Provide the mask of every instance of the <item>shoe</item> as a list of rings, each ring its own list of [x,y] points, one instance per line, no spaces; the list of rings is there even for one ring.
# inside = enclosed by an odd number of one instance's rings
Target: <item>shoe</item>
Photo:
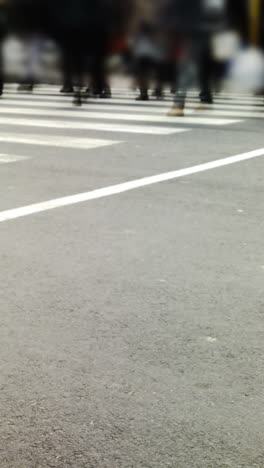
[[[105,88],[100,94],[100,98],[103,99],[110,99],[112,96],[111,89],[109,88]]]
[[[199,105],[195,107],[195,110],[199,111],[199,110],[203,111],[201,110],[212,110],[213,108],[213,103],[203,103],[199,104]]]
[[[73,100],[73,104],[74,106],[78,106],[78,107],[82,106],[82,97],[80,93],[76,93],[78,94],[75,94]]]
[[[178,117],[183,117],[184,115],[184,109],[180,108],[176,106],[173,106],[169,111],[167,114],[167,116]]]
[[[73,87],[69,86],[64,86],[60,89],[60,93],[71,94],[75,91],[74,90]]]
[[[156,90],[155,88],[152,94],[152,96],[157,98],[158,99],[162,99],[164,98],[164,94],[162,90],[157,88]]]
[[[33,84],[20,84],[17,89],[18,92],[32,92],[33,90]]]
[[[137,97],[136,100],[137,101],[147,101],[149,100],[149,96],[147,95],[141,95]]]

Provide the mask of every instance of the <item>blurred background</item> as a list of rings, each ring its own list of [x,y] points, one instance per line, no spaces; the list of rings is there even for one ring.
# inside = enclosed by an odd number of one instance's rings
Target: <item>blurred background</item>
[[[113,74],[129,76],[132,80],[132,86],[140,90],[139,98],[147,99],[150,86],[157,98],[162,97],[163,87],[169,85],[173,93],[179,85],[182,65],[187,70],[187,62],[197,69],[193,74],[192,84],[197,83],[197,73],[206,73],[213,81],[216,90],[223,85],[252,90],[257,93],[262,93],[264,86],[264,64],[263,53],[264,41],[263,2],[259,0],[128,0],[30,0],[0,0],[1,58],[1,70],[2,82],[9,81],[18,82],[21,90],[32,90],[34,85],[39,83],[62,84],[62,92],[73,92],[73,87],[85,87],[87,92],[104,97],[111,97],[110,81]],[[199,70],[201,61],[203,70]]]

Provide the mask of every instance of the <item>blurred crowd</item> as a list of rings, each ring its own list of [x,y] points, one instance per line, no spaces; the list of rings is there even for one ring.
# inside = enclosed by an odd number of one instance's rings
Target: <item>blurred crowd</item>
[[[262,0],[155,0],[155,8],[146,0],[100,0],[0,0],[0,94],[5,80],[17,80],[19,90],[32,91],[35,84],[45,81],[61,82],[61,93],[72,93],[75,105],[80,105],[84,96],[111,97],[109,75],[112,70],[133,77],[133,87],[138,90],[137,99],[145,101],[151,98],[162,99],[164,88],[169,87],[174,97],[174,104],[168,115],[184,115],[186,93],[190,87],[198,87],[201,105],[212,105],[214,92],[220,89],[225,79],[233,78],[234,84],[264,94],[264,63],[262,52],[264,45],[264,6]],[[22,66],[12,67],[16,50],[19,50],[16,59]],[[53,69],[51,74],[46,76],[47,68]]]

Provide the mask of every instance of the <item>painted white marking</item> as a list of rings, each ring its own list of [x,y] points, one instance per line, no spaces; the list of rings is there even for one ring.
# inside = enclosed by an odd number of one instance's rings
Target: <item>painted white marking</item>
[[[202,115],[206,114],[212,116],[221,116],[245,118],[251,118],[264,119],[264,114],[262,110],[262,112],[248,111],[243,111],[237,110],[239,111],[233,110],[220,110],[212,108],[213,109],[209,109],[200,111],[196,111],[197,115]]]
[[[0,142],[13,143],[28,144],[46,146],[52,146],[68,148],[93,149],[98,147],[102,147],[120,143],[122,143],[117,141],[103,140],[94,139],[88,138],[75,138],[64,136],[40,135],[22,134],[0,133]],[[1,124],[1,118],[0,121]]]
[[[257,99],[261,99],[261,96],[255,96],[251,93],[247,92],[236,92],[228,90],[222,90],[215,95],[221,97],[230,97],[240,99],[240,98]],[[123,86],[111,85],[112,92],[117,93],[128,94],[132,94],[137,95],[138,91],[131,88],[131,84],[125,82]],[[60,87],[56,85],[47,85],[37,85],[34,89],[34,93],[50,92],[59,93],[60,91]],[[13,83],[14,84],[6,83],[5,86],[5,90],[12,90],[17,92],[17,84]],[[193,88],[189,90],[188,94],[197,96],[199,94],[199,90]],[[171,95],[169,86],[164,89],[165,94]]]
[[[190,117],[173,117],[145,114],[112,113],[94,112],[89,112],[77,110],[67,110],[64,115],[70,117],[78,117],[90,119],[120,120],[123,121],[149,122],[158,123],[188,123],[200,125],[210,125],[214,126],[219,125],[227,125],[240,122],[240,120],[235,120],[214,118],[198,117],[200,116]],[[1,113],[20,115],[29,115],[33,116],[40,115],[58,117],[62,117],[62,112],[57,110],[49,109],[34,109],[18,107],[14,108],[2,106],[0,108]]]
[[[229,92],[223,91],[216,94],[215,97],[216,99],[220,98],[225,99],[234,99],[239,100],[243,99],[248,100],[261,101],[261,99],[263,103],[263,97],[259,96],[255,96],[249,93],[245,93]],[[34,90],[33,95],[50,94],[65,96],[68,96],[60,92],[60,88],[56,86],[48,85],[50,86],[37,86]],[[130,89],[129,85],[126,87],[118,87],[112,86],[112,94],[115,95],[134,97],[138,96],[138,90]],[[8,84],[4,86],[7,93],[12,93],[16,94],[21,95],[31,96],[32,94],[27,92],[23,93],[17,93],[17,85],[8,85]],[[188,92],[188,96],[198,98],[199,94],[199,90],[191,90]],[[169,89],[164,89],[165,97],[172,97],[173,95]]]
[[[218,340],[214,337],[207,337],[206,340],[207,341],[211,343],[213,343],[217,341]]]
[[[83,104],[88,108],[92,105],[96,105],[101,109],[105,104],[107,108],[111,105],[119,104],[122,109],[124,104],[138,108],[155,108],[160,107],[167,110],[172,103],[172,98],[160,101],[153,99],[149,101],[134,101],[135,95],[130,97],[126,96],[122,98],[118,98],[114,97],[109,100],[101,100],[90,98]],[[72,107],[72,97],[58,94],[48,95],[39,94],[21,95],[14,93],[6,93],[2,99],[4,103],[11,103],[15,101],[23,103],[31,101],[32,102],[44,102],[47,106],[63,107],[67,104]],[[219,108],[239,110],[257,110],[255,106],[258,105],[264,108],[264,100],[256,100],[248,98],[247,100],[235,99],[229,99],[215,98],[214,108]],[[193,108],[196,104],[200,102],[199,98],[188,96],[186,107]],[[239,104],[235,105],[236,100]]]
[[[228,116],[234,116],[244,118],[249,117],[264,118],[264,107],[259,109],[253,106],[238,106],[222,104],[214,104],[211,108],[200,112],[195,111],[195,115],[206,115],[207,111],[209,115]],[[151,105],[143,106],[136,103],[132,103],[129,105],[120,105],[120,102],[116,104],[112,102],[108,104],[105,104],[101,102],[94,103],[94,101],[90,101],[84,109],[88,111],[91,110],[115,112],[117,111],[130,112],[142,112],[164,114],[168,111],[168,106],[161,106]],[[8,101],[8,107],[13,106],[10,108],[36,108],[43,109],[48,108],[63,109],[65,112],[65,117],[69,110],[72,110],[72,106],[67,108],[67,104],[70,106],[69,102],[52,101],[48,102],[46,101],[29,99],[25,100],[14,99]],[[185,113],[190,115],[194,113],[194,106],[187,103]],[[5,106],[7,106],[7,101],[5,101]]]
[[[173,127],[170,128],[166,127],[138,125],[117,124],[97,123],[81,121],[55,120],[51,119],[47,120],[41,119],[34,119],[36,120],[13,118],[8,117],[0,119],[0,124],[5,125],[17,125],[22,126],[51,128],[72,129],[82,130],[80,129],[90,130],[110,132],[133,133],[159,135],[166,135],[190,131],[190,129]]]
[[[3,164],[12,163],[24,160],[31,159],[28,157],[14,155],[10,155],[1,153],[0,156],[0,164]]]
[[[32,106],[38,106],[38,102],[41,107],[56,107],[60,108],[69,105],[72,110],[72,98],[55,95],[54,96],[32,95],[28,96],[12,95],[8,94],[3,96],[2,101],[4,105],[15,104],[25,106],[31,105],[27,103],[32,103]],[[132,99],[128,99],[122,100],[113,98],[109,100],[100,100],[91,98],[84,102],[84,109],[88,109],[95,105],[99,108],[111,108],[111,106],[118,106],[123,110],[127,104],[129,109],[133,107],[137,109],[153,109],[161,108],[168,109],[168,107],[173,101],[159,101],[151,100],[146,102],[144,101],[136,101]],[[264,108],[264,102],[260,103],[252,103],[248,102],[244,104],[236,104],[232,101],[228,101],[223,103],[216,101],[213,107],[221,109],[258,110],[257,105],[260,111]],[[191,102],[187,100],[186,107],[193,108],[199,100],[191,100]]]
[[[58,208],[76,204],[109,196],[122,193],[139,188],[149,186],[158,183],[168,181],[179,178],[233,164],[244,161],[264,155],[264,148],[230,157],[205,163],[187,168],[148,177],[103,188],[87,192],[55,199],[22,207],[0,212],[0,222],[18,218]]]
[[[236,102],[240,104],[250,105],[264,105],[264,104],[263,100],[245,99],[240,99],[226,98],[228,99],[220,98],[217,97],[213,99],[216,104],[233,104],[234,106],[235,102]],[[152,99],[146,102],[141,103],[144,105],[149,105],[153,104],[160,105],[164,104],[164,103],[168,105],[173,102],[173,97],[169,97],[171,98],[166,98],[161,101],[155,101],[155,99]],[[135,98],[135,96],[117,97],[115,94],[114,99],[120,103],[132,103]],[[196,103],[200,103],[200,101],[199,97],[195,97],[187,96],[187,103],[193,103],[193,105]],[[110,102],[114,102],[112,98]],[[106,102],[103,100],[101,100],[101,102]]]
[[[235,105],[231,103],[230,104],[214,103],[212,106],[212,110],[217,110],[230,111],[234,110],[235,111],[243,111],[248,112],[246,111],[260,113],[264,111],[264,105],[263,107],[261,106],[257,107],[257,106],[253,104],[251,104],[239,105],[241,104]],[[193,104],[187,103],[186,107],[193,108],[194,108],[194,102]]]
[[[226,96],[216,95],[218,96],[214,96],[214,101],[226,102],[239,101],[245,103],[250,103],[248,102],[264,104],[263,103],[263,98],[249,97],[251,96],[245,97],[238,97],[234,95],[232,96]],[[134,99],[137,97],[138,93],[113,93],[113,98],[123,101],[123,99]],[[174,97],[171,93],[170,95],[164,95],[166,96],[160,101],[156,100],[153,96],[149,101],[143,101],[146,102],[160,102],[164,101],[165,102],[172,101]],[[187,93],[187,99],[190,100],[200,101],[199,94],[200,93],[193,93],[195,94]]]

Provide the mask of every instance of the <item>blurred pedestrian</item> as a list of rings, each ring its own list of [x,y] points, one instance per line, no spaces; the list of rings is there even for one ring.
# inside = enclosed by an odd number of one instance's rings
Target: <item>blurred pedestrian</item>
[[[224,27],[227,19],[226,0],[173,0],[171,7],[170,21],[173,21],[176,34],[181,45],[181,51],[178,62],[178,70],[177,91],[174,98],[174,104],[168,114],[171,116],[184,116],[184,111],[187,91],[195,82],[195,76],[197,76],[198,85],[200,89],[200,95],[201,103],[208,105],[213,103],[212,87],[213,69],[213,62],[211,44],[212,33]]]
[[[160,55],[160,51],[157,44],[155,40],[155,30],[152,24],[146,23],[142,23],[136,36],[134,41],[133,48],[133,53],[135,72],[137,83],[140,93],[136,100],[148,101],[149,97],[148,93],[150,85],[151,80],[154,76],[154,74],[161,59]]]

